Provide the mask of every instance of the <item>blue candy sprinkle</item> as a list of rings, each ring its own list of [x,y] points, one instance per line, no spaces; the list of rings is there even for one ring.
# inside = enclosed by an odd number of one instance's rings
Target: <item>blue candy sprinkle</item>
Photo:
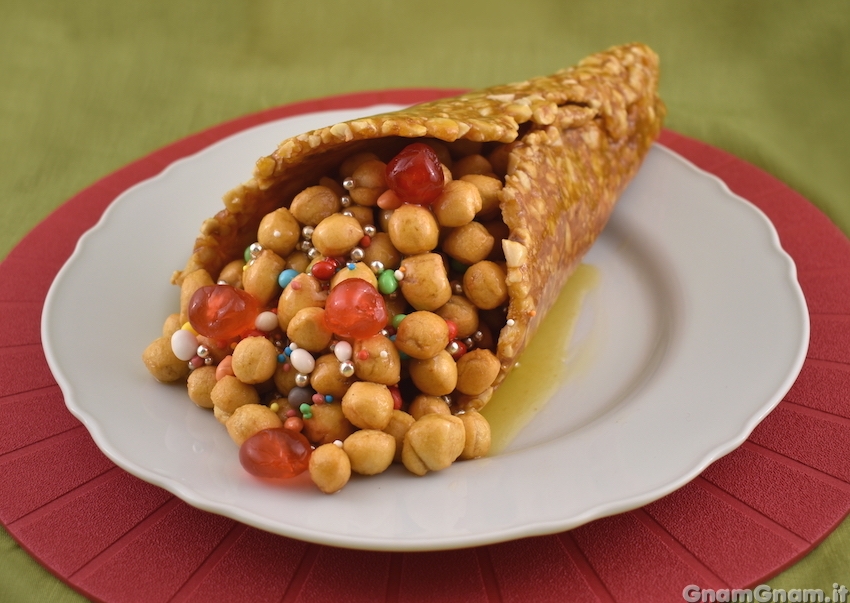
[[[299,272],[293,269],[287,269],[282,271],[278,277],[278,283],[281,288],[285,288],[299,273]]]

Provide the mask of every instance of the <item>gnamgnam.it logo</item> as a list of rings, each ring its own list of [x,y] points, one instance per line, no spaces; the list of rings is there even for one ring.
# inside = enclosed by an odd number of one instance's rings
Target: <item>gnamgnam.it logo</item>
[[[847,596],[850,591],[845,586],[834,583],[832,592],[827,594],[821,589],[774,589],[765,584],[759,585],[751,589],[717,589],[703,588],[692,584],[685,587],[682,592],[683,599],[690,603],[834,603],[847,603]]]

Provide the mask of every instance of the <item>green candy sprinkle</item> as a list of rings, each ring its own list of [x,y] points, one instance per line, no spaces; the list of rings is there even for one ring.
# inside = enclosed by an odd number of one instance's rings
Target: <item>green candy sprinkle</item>
[[[398,282],[395,277],[393,270],[383,270],[378,277],[378,288],[381,293],[387,295],[395,292],[398,288]]]
[[[311,405],[306,403],[302,403],[299,408],[303,419],[308,419],[312,418]]]
[[[392,319],[392,326],[397,329],[402,321],[406,316],[406,314],[396,314]]]

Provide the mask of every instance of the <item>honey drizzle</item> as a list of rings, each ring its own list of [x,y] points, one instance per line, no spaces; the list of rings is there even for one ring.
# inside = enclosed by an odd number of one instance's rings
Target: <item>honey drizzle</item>
[[[549,401],[560,384],[564,382],[575,368],[570,366],[568,359],[573,332],[587,294],[598,286],[599,272],[594,266],[581,264],[565,285],[557,300],[548,313],[528,346],[521,355],[516,366],[481,412],[490,423],[492,438],[490,455],[498,454],[508,446],[520,432]]]

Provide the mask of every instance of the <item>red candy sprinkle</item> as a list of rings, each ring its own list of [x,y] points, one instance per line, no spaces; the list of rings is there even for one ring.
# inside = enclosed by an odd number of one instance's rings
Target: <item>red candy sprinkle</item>
[[[325,326],[331,331],[340,337],[344,338],[365,339],[379,333],[388,323],[389,317],[385,301],[377,289],[365,280],[357,278],[349,278],[336,285],[330,292],[326,301],[324,317]]]
[[[317,279],[323,281],[328,281],[333,277],[337,269],[337,263],[332,259],[326,259],[317,262],[313,265],[311,271],[313,276]]]
[[[449,339],[450,341],[456,339],[458,331],[458,328],[455,322],[451,320],[446,320],[448,331]]]
[[[298,432],[283,428],[270,428],[259,431],[249,438],[241,445],[239,453],[240,463],[247,472],[258,477],[271,478],[292,478],[304,472],[308,467],[312,449],[310,444],[304,435]]]
[[[191,298],[188,307],[188,316],[190,324],[200,335],[219,340],[230,340],[254,329],[256,318],[262,309],[258,300],[248,293],[228,285],[210,285],[198,289]]]
[[[394,404],[394,409],[399,411],[402,407],[403,401],[401,393],[397,386],[390,386],[389,388]]]
[[[467,353],[468,349],[466,345],[460,340],[454,340],[453,343],[457,344],[457,349],[452,355],[453,359],[457,361],[465,354]]]
[[[403,202],[421,205],[430,205],[443,190],[444,182],[444,175],[441,164],[435,152],[430,147],[423,143],[414,143],[406,147],[387,164],[386,171],[386,179],[390,189],[394,191]]]

